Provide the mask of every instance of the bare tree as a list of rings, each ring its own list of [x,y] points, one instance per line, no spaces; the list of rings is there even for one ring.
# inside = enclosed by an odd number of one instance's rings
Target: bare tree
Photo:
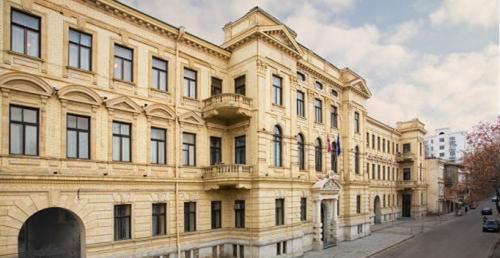
[[[467,142],[470,148],[470,149],[466,151],[464,158],[464,164],[470,171],[470,182],[471,196],[472,200],[477,201],[481,200],[492,195],[494,191],[500,187],[500,116],[493,122],[479,123],[467,136]],[[497,209],[499,207],[497,201]]]

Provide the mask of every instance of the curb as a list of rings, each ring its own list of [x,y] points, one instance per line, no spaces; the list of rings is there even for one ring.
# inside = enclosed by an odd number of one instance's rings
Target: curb
[[[490,250],[487,257],[490,258],[494,258],[494,255],[497,249],[499,249],[500,251],[500,237]]]
[[[414,234],[405,239],[403,239],[388,246],[373,253],[366,256],[364,257],[367,258],[372,257],[390,249],[397,246],[398,245],[404,242],[414,238],[417,234]]]

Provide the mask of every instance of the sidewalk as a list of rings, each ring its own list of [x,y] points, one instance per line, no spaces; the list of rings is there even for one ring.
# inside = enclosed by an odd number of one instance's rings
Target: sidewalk
[[[346,241],[340,242],[337,246],[319,251],[313,251],[305,253],[304,258],[341,258],[345,257],[354,258],[359,258],[368,257],[409,239],[420,233],[429,231],[438,226],[451,221],[456,218],[453,213],[439,216],[429,216],[419,220],[399,220],[382,224],[372,225],[372,232],[369,236],[351,241]]]

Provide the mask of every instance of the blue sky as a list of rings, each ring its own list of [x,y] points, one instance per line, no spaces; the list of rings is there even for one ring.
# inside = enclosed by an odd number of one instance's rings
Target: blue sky
[[[243,15],[254,6],[259,5],[298,33],[297,40],[339,67],[349,67],[364,77],[374,95],[368,102],[369,114],[382,121],[394,125],[395,121],[410,119],[418,116],[430,130],[443,127],[462,130],[467,130],[480,121],[493,120],[500,112],[499,57],[499,0],[416,0],[412,1],[390,0],[316,0],[312,1],[230,0],[121,0],[122,2],[175,26],[185,26],[188,31],[216,44],[223,44],[223,25]]]

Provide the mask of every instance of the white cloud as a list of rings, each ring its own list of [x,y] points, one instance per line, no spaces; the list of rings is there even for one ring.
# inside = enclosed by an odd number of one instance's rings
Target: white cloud
[[[421,26],[419,23],[412,21],[408,21],[410,22],[406,22],[399,25],[396,30],[393,34],[388,36],[387,42],[394,44],[400,44],[405,43],[415,37],[418,33]]]
[[[430,19],[433,24],[440,24],[461,25],[487,27],[498,26],[499,18],[499,0],[444,0],[437,10],[430,15]]]
[[[396,121],[420,117],[429,129],[446,126],[458,129],[467,129],[481,120],[490,119],[498,114],[500,97],[497,91],[499,83],[498,43],[466,53],[454,53],[446,55],[431,55],[414,50],[405,45],[422,31],[431,29],[428,23],[417,21],[406,21],[396,27],[395,31],[385,32],[374,25],[365,25],[353,26],[346,22],[340,22],[332,12],[345,11],[353,7],[356,0],[282,1],[261,0],[243,1],[214,1],[206,0],[174,1],[144,1],[122,0],[156,17],[178,26],[183,24],[189,32],[216,43],[221,43],[223,38],[222,26],[228,22],[237,19],[257,4],[276,17],[281,18],[284,23],[297,32],[299,41],[339,67],[348,66],[367,79],[369,86],[374,94],[368,103],[369,114],[393,126]],[[458,6],[451,6],[450,1],[445,1],[432,16],[435,23],[463,23],[466,15],[458,11],[465,7],[462,1],[453,1]],[[487,14],[489,18],[473,17],[474,21],[467,21],[472,25],[489,26],[494,18]],[[494,7],[489,7],[487,11],[477,10],[478,1],[472,1],[475,14],[487,12],[491,13]],[[487,6],[489,2],[482,5]]]
[[[429,128],[448,127],[459,129],[468,129],[479,121],[484,120],[492,120],[498,114],[499,100],[497,93],[499,83],[498,46],[490,45],[478,52],[460,53],[454,53],[441,58],[435,56],[424,58],[413,70],[401,75],[395,83],[386,86],[376,93],[376,97],[371,100],[369,106],[369,112],[382,119],[409,119],[419,115]]]

